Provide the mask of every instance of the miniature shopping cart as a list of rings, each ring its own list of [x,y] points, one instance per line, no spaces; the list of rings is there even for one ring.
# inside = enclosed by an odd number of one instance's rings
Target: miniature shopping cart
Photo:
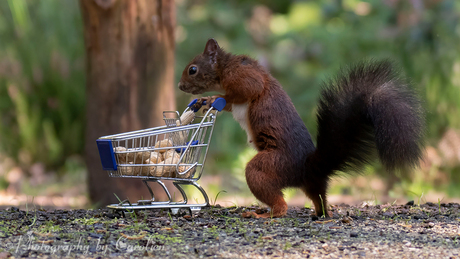
[[[205,190],[196,182],[201,178],[217,114],[226,106],[226,100],[218,97],[212,104],[210,109],[204,115],[195,117],[195,113],[202,107],[197,104],[197,99],[191,102],[181,116],[178,112],[163,111],[165,126],[100,137],[97,142],[103,169],[108,171],[109,177],[136,178],[141,179],[147,187],[151,196],[151,200],[139,200],[136,204],[125,201],[107,206],[112,209],[123,210],[169,208],[174,215],[178,212],[180,208],[188,208],[191,214],[210,204]],[[190,185],[196,187],[204,197],[204,204],[190,204],[182,185]],[[154,194],[148,182],[156,182],[162,187],[168,197],[169,201],[156,201]],[[180,192],[182,196],[182,201],[174,202],[164,180],[172,180],[173,184]],[[183,118],[187,115],[192,115],[195,119]]]

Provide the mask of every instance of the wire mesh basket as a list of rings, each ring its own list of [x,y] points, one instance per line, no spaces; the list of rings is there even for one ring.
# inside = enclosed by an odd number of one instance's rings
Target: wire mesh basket
[[[164,126],[100,137],[97,142],[103,169],[107,171],[110,177],[137,178],[144,182],[152,196],[150,200],[141,200],[136,203],[124,202],[107,206],[114,209],[142,209],[169,208],[174,214],[181,208],[188,208],[191,212],[199,210],[203,207],[209,205],[207,194],[197,182],[201,178],[216,119],[217,112],[222,111],[226,104],[224,98],[217,98],[203,117],[194,115],[201,107],[197,107],[197,99],[191,102],[181,115],[176,111],[163,111]],[[189,204],[186,194],[181,185],[190,185],[196,187],[202,194],[205,201],[201,204]],[[154,194],[148,182],[156,182],[163,188],[169,199],[168,201],[155,201]],[[184,198],[179,202],[173,202],[170,192],[163,180],[171,180]]]

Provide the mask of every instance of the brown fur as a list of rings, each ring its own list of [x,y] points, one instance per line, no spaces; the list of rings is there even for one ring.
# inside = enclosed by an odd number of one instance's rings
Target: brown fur
[[[296,111],[290,99],[277,81],[254,60],[244,55],[236,56],[223,52],[220,48],[216,49],[220,57],[220,62],[216,63],[209,61],[209,44],[213,43],[208,42],[204,53],[194,58],[183,72],[179,86],[181,90],[192,93],[203,93],[209,91],[224,91],[225,95],[219,95],[227,100],[225,110],[230,111],[233,104],[248,104],[249,129],[256,148],[259,152],[248,164],[246,168],[246,178],[248,186],[256,198],[270,206],[272,210],[271,214],[263,215],[277,217],[285,215],[287,209],[287,205],[283,198],[282,189],[289,186],[296,186],[304,171],[304,162],[308,152],[314,149],[313,144],[309,139],[308,131]],[[202,73],[196,76],[188,76],[188,67],[193,64],[197,65]]]
[[[372,123],[368,117],[373,115],[372,110],[368,111],[362,100],[371,100],[376,96],[389,96],[380,92],[379,86],[390,80],[385,73],[386,65],[372,67],[357,75],[358,79],[369,77],[370,83],[360,80],[351,89],[326,89],[320,104],[318,118],[320,123],[318,143],[322,144],[316,149],[306,128],[290,99],[277,80],[272,77],[258,62],[244,55],[233,55],[222,50],[215,40],[211,39],[207,42],[204,52],[194,58],[184,70],[179,85],[180,90],[194,94],[199,94],[210,91],[220,91],[222,95],[203,98],[199,101],[208,100],[208,105],[217,97],[223,97],[228,102],[224,110],[231,111],[234,104],[247,104],[247,120],[249,140],[259,152],[246,166],[246,178],[248,186],[255,197],[271,207],[271,212],[260,215],[248,213],[243,216],[278,217],[286,215],[287,205],[283,197],[282,190],[287,187],[299,187],[313,201],[317,215],[328,215],[326,194],[329,178],[338,170],[350,168],[354,165],[358,166],[367,161],[369,136],[373,134]],[[391,120],[395,121],[394,127],[404,126],[408,123],[399,123],[398,118],[414,117],[413,126],[407,126],[412,135],[408,137],[401,136],[409,150],[400,157],[392,158],[381,157],[382,161],[390,165],[417,161],[421,153],[417,144],[420,138],[421,119],[416,112],[418,105],[416,101],[411,103],[410,94],[401,98],[401,104],[396,103],[394,110],[384,111],[383,105],[373,102],[372,106],[380,115],[375,116],[383,128],[383,132],[396,132],[406,130],[402,128],[387,128],[382,122],[390,120],[390,115],[386,116],[385,112],[391,115]],[[381,139],[375,140],[386,144],[385,134],[378,135]],[[410,109],[400,111],[395,108],[400,109],[408,101]],[[190,74],[190,66],[197,66],[198,72]],[[384,150],[396,148],[401,143],[395,143]],[[390,89],[390,95],[405,91]],[[394,111],[405,116],[393,116]],[[343,80],[340,84],[350,83]],[[383,76],[378,74],[381,69]],[[416,144],[410,146],[411,141]]]

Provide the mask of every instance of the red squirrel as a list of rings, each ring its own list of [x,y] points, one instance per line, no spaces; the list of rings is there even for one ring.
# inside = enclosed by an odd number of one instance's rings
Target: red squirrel
[[[222,92],[222,95],[200,98],[199,103],[206,99],[209,106],[217,97],[223,97],[227,102],[224,110],[229,111],[247,133],[249,142],[258,152],[247,165],[245,171],[247,184],[256,198],[271,207],[270,213],[258,214],[254,212],[246,213],[242,216],[269,217],[283,217],[287,211],[287,205],[283,197],[282,189],[289,187],[299,187],[313,202],[317,216],[329,216],[326,192],[328,187],[329,179],[340,172],[357,171],[372,159],[373,150],[377,150],[380,160],[387,170],[416,167],[422,156],[424,127],[423,110],[417,97],[396,73],[389,61],[372,61],[362,62],[341,72],[340,76],[324,85],[320,97],[317,114],[318,128],[317,145],[316,148],[307,129],[297,112],[291,100],[278,81],[263,67],[255,60],[245,55],[234,55],[223,50],[214,39],[209,39],[202,54],[197,55],[185,68],[178,86],[182,91],[193,94],[200,94],[210,91]]]

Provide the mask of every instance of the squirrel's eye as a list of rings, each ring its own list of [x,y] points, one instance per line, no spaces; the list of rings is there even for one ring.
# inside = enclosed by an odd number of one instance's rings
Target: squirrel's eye
[[[192,75],[197,73],[198,69],[196,66],[191,66],[189,69],[189,75]]]

